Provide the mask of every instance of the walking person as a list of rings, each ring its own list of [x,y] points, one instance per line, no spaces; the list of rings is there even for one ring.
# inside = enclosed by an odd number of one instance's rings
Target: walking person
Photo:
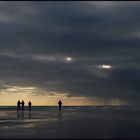
[[[25,102],[24,103],[23,99],[21,103],[22,105],[21,109],[24,110],[24,106]]]
[[[17,110],[20,110],[20,100],[18,100],[17,105]]]
[[[62,101],[60,99],[58,103],[59,107],[59,111],[61,111],[62,103]]]
[[[31,110],[31,106],[32,104],[30,100],[28,103],[29,110]]]

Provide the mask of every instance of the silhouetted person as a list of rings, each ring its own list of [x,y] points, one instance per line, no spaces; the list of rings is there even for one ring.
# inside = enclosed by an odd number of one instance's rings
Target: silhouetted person
[[[31,105],[32,105],[31,101],[28,102],[29,110],[31,110]]]
[[[20,110],[20,101],[18,99],[17,106],[17,110]]]
[[[60,99],[58,103],[59,107],[59,111],[61,111],[62,101]]]
[[[22,99],[21,105],[22,103],[22,108],[20,109],[24,110],[24,105],[25,103]]]

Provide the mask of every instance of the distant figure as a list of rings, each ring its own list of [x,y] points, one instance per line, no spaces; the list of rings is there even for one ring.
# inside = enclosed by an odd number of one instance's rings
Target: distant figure
[[[29,110],[31,110],[31,105],[32,105],[31,101],[28,102]]]
[[[20,110],[20,101],[18,99],[17,106],[17,110]]]
[[[59,111],[61,111],[62,101],[60,99],[58,103],[59,107]]]
[[[21,105],[22,103],[22,108],[20,109],[24,110],[24,105],[25,103],[22,99]]]

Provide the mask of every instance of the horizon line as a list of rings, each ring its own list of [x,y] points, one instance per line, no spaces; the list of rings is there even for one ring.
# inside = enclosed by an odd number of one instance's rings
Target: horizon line
[[[140,106],[140,105],[62,105],[63,107],[67,107],[71,106],[76,107],[83,107],[81,106],[86,107],[86,106],[89,107],[98,107],[109,106],[113,107],[111,106],[115,107],[124,106]],[[58,105],[32,105],[32,107],[58,107]],[[0,107],[15,107],[18,105],[0,105]],[[25,107],[28,107],[28,105],[25,105]]]

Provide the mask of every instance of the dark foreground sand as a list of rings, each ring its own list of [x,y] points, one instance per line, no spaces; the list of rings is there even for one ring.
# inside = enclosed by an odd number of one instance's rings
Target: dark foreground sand
[[[99,138],[103,139],[112,138],[140,138],[140,107],[64,107],[62,112],[60,114],[56,107],[34,107],[32,111],[25,110],[24,112],[20,111],[16,111],[15,109],[8,109],[0,108],[0,138],[16,139],[21,138],[36,139],[43,138],[47,139],[48,138],[56,138],[58,139],[63,138],[67,139],[72,138]]]

